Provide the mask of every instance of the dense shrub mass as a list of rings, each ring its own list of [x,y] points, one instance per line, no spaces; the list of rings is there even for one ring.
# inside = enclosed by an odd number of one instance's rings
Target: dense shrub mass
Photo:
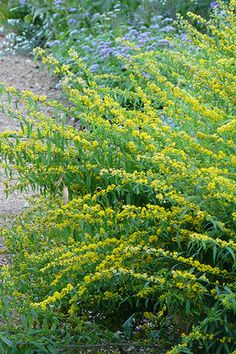
[[[80,48],[92,45],[92,50],[101,44],[93,42],[105,41],[113,43],[114,37],[121,37],[132,30],[132,35],[138,37],[142,33],[147,34],[152,26],[156,31],[151,30],[148,37],[152,37],[152,32],[158,33],[159,25],[155,18],[163,16],[172,19],[176,17],[176,13],[179,12],[184,16],[189,9],[207,18],[215,3],[208,0],[126,0],[119,1],[117,0],[94,1],[88,0],[49,0],[2,0],[0,3],[0,23],[4,22],[7,33],[7,40],[8,48],[12,51],[29,52],[36,46],[56,46],[54,53],[61,56],[65,60],[68,46],[74,45],[79,51],[86,52],[86,48]],[[88,56],[84,55],[84,59]]]
[[[1,92],[9,96],[9,107],[2,108],[20,121],[20,132],[2,132],[0,143],[2,162],[10,181],[18,176],[16,184],[8,189],[33,190],[41,194],[34,197],[34,203],[18,219],[14,226],[4,231],[7,245],[13,257],[12,264],[2,268],[1,276],[2,318],[2,351],[7,345],[22,353],[35,347],[40,352],[54,352],[65,345],[120,343],[129,341],[146,347],[145,352],[167,353],[232,353],[235,349],[236,328],[235,265],[235,166],[235,71],[236,41],[235,0],[231,0],[229,7],[223,4],[215,6],[209,21],[189,12],[190,21],[198,23],[199,30],[179,16],[178,23],[185,33],[185,40],[166,38],[170,46],[147,50],[127,42],[132,52],[128,57],[121,54],[116,57],[118,70],[111,73],[93,73],[72,48],[68,54],[71,60],[61,66],[58,60],[39,49],[36,54],[60,77],[69,102],[65,105],[27,91],[21,92],[1,86]],[[51,107],[51,116],[39,112],[42,106]],[[14,103],[23,103],[26,114]],[[67,118],[74,122],[74,126],[66,125]]]

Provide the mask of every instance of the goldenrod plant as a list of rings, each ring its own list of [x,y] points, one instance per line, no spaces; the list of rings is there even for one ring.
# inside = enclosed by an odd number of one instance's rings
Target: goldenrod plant
[[[2,133],[0,143],[2,163],[9,178],[9,189],[33,190],[38,193],[32,205],[21,214],[13,227],[4,230],[6,244],[12,256],[12,263],[1,269],[2,327],[2,349],[7,345],[17,351],[36,348],[41,352],[55,352],[59,346],[70,344],[79,345],[96,342],[95,344],[131,342],[146,346],[145,352],[170,353],[232,353],[235,349],[236,328],[235,233],[235,175],[236,169],[235,146],[236,127],[235,110],[235,73],[236,41],[235,0],[231,0],[229,6],[219,1],[208,21],[189,12],[189,22],[179,17],[177,21],[186,34],[185,40],[172,39],[169,47],[153,51],[137,50],[130,58],[118,57],[124,71],[118,74],[93,74],[73,49],[69,51],[70,63],[61,66],[58,60],[38,49],[37,54],[55,73],[64,78],[62,84],[68,99],[67,105],[25,91],[21,92],[1,86],[1,93],[9,96],[9,105],[1,108],[20,121],[20,131]],[[50,116],[40,111],[43,105],[55,112]],[[14,105],[15,101],[24,103],[24,112]],[[66,125],[67,118],[74,119],[76,126]],[[197,21],[201,31],[192,25],[190,21]],[[79,76],[70,68],[76,66]],[[17,182],[13,187],[11,181],[17,177]]]

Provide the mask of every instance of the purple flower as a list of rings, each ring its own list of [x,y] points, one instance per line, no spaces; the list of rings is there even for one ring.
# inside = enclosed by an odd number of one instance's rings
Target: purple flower
[[[156,46],[154,42],[153,44],[149,45],[148,45],[146,49],[149,51],[156,50]]]
[[[56,45],[60,44],[60,40],[56,40],[52,42],[48,42],[48,47],[50,48]]]
[[[90,66],[90,70],[91,72],[95,72],[99,69],[99,65],[98,64],[94,64]]]
[[[160,15],[156,15],[158,16],[154,16],[151,21],[154,23],[154,22],[158,22],[164,17]]]
[[[126,40],[135,41],[136,37],[137,36],[131,35],[129,33],[123,37],[125,41]]]
[[[77,8],[70,8],[68,9],[69,13],[73,13],[77,11]]]
[[[160,26],[158,24],[154,24],[149,27],[152,29],[159,29]]]
[[[171,46],[171,44],[169,40],[165,39],[161,39],[159,40],[158,41],[158,46]]]
[[[92,17],[93,20],[95,20],[99,18],[100,16],[100,14],[99,13],[95,13]]]
[[[129,32],[129,34],[133,35],[137,35],[140,33],[135,29],[131,29]]]
[[[182,33],[180,36],[180,39],[184,42],[191,42],[191,41],[186,33]]]
[[[219,3],[215,1],[214,1],[210,3],[210,9],[212,10],[217,7],[218,9],[219,7]]]
[[[92,52],[93,51],[89,45],[84,44],[84,45],[81,46],[81,48],[88,52]]]
[[[21,0],[19,1],[20,5],[25,5],[26,4],[26,0]]]
[[[148,41],[148,40],[144,38],[140,38],[142,39],[139,39],[138,44],[142,46],[143,45],[147,43]]]
[[[144,38],[142,37],[146,38],[152,33],[149,32],[144,32],[140,34],[140,37]]]
[[[144,77],[151,78],[151,75],[150,74],[146,72],[143,72],[141,73]]]
[[[70,36],[74,36],[75,35],[80,34],[80,31],[76,30],[74,30],[70,32]]]
[[[68,21],[69,24],[75,24],[77,21],[74,19],[70,18]]]
[[[104,57],[108,57],[113,53],[113,49],[111,48],[103,48],[99,51],[101,56]]]
[[[54,4],[55,6],[60,5],[64,2],[61,0],[54,0]]]
[[[163,28],[160,29],[160,32],[164,32],[168,33],[175,30],[175,28],[174,27],[169,25],[170,26],[167,26]]]
[[[165,18],[160,22],[163,24],[172,23],[173,22],[173,18]]]

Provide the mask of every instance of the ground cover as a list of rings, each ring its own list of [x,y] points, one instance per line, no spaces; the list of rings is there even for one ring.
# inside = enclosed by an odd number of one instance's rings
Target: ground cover
[[[28,91],[21,92],[1,86],[2,94],[9,94],[8,113],[20,122],[20,131],[1,133],[0,148],[4,168],[10,179],[14,170],[19,176],[16,187],[20,190],[36,190],[42,194],[18,219],[14,226],[4,231],[7,246],[13,257],[12,264],[2,268],[2,350],[22,351],[55,352],[60,348],[66,353],[77,349],[80,345],[95,344],[105,352],[112,351],[108,344],[116,345],[119,351],[170,353],[233,353],[235,349],[235,285],[235,35],[235,1],[215,6],[209,21],[189,13],[190,20],[197,25],[199,30],[181,18],[177,22],[186,35],[166,38],[168,45],[150,48],[128,41],[129,55],[118,54],[110,72],[95,71],[82,60],[75,48],[69,51],[67,63],[38,49],[36,54],[59,77],[68,100],[67,106]],[[43,105],[50,108],[54,114],[42,114],[39,108]],[[65,125],[68,118],[78,123],[74,127]],[[24,112],[15,105],[15,100],[24,105]]]

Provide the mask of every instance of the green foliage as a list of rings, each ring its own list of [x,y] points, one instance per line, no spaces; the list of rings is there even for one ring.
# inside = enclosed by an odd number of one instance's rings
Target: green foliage
[[[184,0],[186,1],[180,0],[162,0],[158,1],[144,1],[144,4],[149,7],[150,7],[161,14],[163,14],[170,17],[175,18],[177,13],[181,13],[181,15],[186,16],[187,12],[189,11],[193,11],[205,17],[209,15],[210,3],[213,1],[209,0]]]
[[[68,63],[61,65],[59,60],[39,49],[36,54],[61,78],[68,104],[64,105],[28,91],[19,92],[1,85],[1,95],[8,95],[8,106],[2,106],[3,110],[19,120],[21,129],[17,132],[3,132],[0,136],[0,149],[2,164],[9,178],[8,192],[14,189],[34,191],[39,194],[33,198],[31,207],[21,214],[14,226],[3,231],[13,262],[1,270],[2,324],[2,346],[25,350],[52,351],[67,345],[100,344],[112,343],[118,346],[128,340],[146,347],[146,352],[191,353],[229,353],[235,350],[236,327],[235,322],[236,303],[235,294],[235,200],[235,54],[235,0],[228,6],[222,5],[214,10],[209,21],[189,13],[190,20],[202,27],[201,32],[182,18],[178,17],[178,23],[184,31],[186,38],[167,39],[169,46],[153,50],[130,45],[130,56],[117,56],[113,70],[94,74],[73,49],[68,52]],[[51,116],[40,113],[42,106],[51,107]],[[75,126],[66,125],[68,118]],[[17,183],[12,185],[17,175]]]
[[[0,4],[0,24],[3,24],[10,15],[9,14],[9,8],[7,4],[7,1],[1,1]]]
[[[153,17],[165,15],[172,18],[176,18],[176,13],[179,12],[186,17],[187,11],[195,11],[207,17],[210,11],[210,0],[202,0],[198,1],[192,0],[177,1],[167,0],[158,1],[148,0],[125,0],[119,1],[115,0],[97,1],[85,0],[87,1],[63,0],[47,1],[42,0],[38,1],[34,0],[27,1],[9,0],[3,3],[0,13],[4,14],[5,27],[8,33],[8,46],[13,50],[29,52],[37,46],[45,46],[53,40],[59,40],[66,36],[69,38],[71,32],[83,29],[87,32],[87,36],[90,34],[94,35],[94,25],[96,23],[100,33],[104,32],[111,24],[113,35],[119,36],[120,29],[123,35],[129,26],[139,28],[146,25],[146,31],[152,23]]]

